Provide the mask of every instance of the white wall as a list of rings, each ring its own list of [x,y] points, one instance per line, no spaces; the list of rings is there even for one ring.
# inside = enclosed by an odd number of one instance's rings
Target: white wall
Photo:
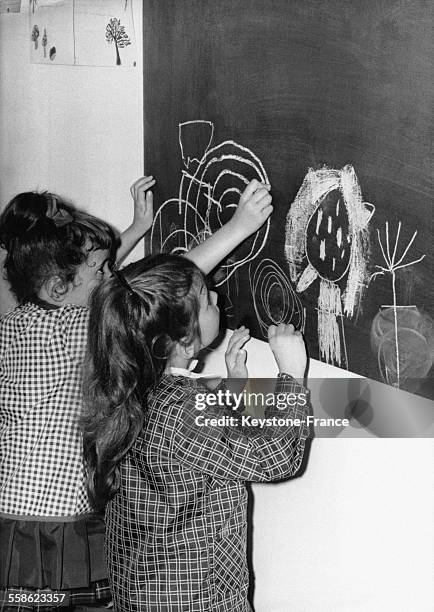
[[[432,586],[433,564],[433,446],[431,440],[367,439],[340,438],[336,439],[316,439],[313,444],[308,469],[302,478],[284,484],[255,486],[254,541],[254,564],[256,572],[256,612],[328,612],[431,611],[434,606]],[[143,172],[142,95],[141,56],[137,68],[109,68],[33,65],[29,64],[27,18],[25,14],[0,16],[0,199],[2,207],[18,191],[46,188],[64,194],[83,207],[105,218],[123,230],[131,219],[130,183]],[[268,346],[258,341],[251,341],[249,348],[249,368],[252,376],[273,375]],[[344,372],[312,362],[314,375],[341,376]],[[223,369],[222,351],[214,355],[208,367],[214,371]],[[140,21],[141,3],[135,0],[135,14]],[[2,286],[2,309],[7,300]],[[159,169],[148,169],[157,175]]]

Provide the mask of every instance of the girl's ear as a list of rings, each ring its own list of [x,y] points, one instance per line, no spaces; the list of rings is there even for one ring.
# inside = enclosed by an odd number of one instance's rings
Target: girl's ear
[[[49,301],[57,303],[62,303],[64,300],[68,292],[68,284],[64,282],[61,277],[56,275],[50,278],[45,284],[43,288],[45,291]],[[41,295],[40,297],[45,297]]]

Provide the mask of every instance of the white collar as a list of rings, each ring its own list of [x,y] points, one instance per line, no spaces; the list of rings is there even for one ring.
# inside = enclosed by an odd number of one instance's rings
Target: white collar
[[[190,362],[187,370],[186,368],[170,367],[170,375],[181,376],[192,379],[196,379],[203,378],[209,379],[222,378],[218,375],[208,374],[204,375],[203,373],[196,373],[192,371],[198,365],[198,360],[194,359]]]
[[[194,379],[204,377],[200,374],[196,373],[192,371],[198,365],[198,360],[192,360],[189,365],[187,370],[186,368],[170,367],[170,375],[185,376],[183,377]]]

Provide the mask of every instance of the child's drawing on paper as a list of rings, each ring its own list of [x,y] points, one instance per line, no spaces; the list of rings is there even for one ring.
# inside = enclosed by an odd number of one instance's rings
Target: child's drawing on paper
[[[424,259],[425,254],[410,261],[406,259],[418,233],[416,230],[407,244],[404,248],[399,246],[402,223],[398,223],[393,246],[391,239],[388,222],[386,222],[384,239],[377,228],[378,241],[385,265],[376,265],[377,271],[371,276],[371,280],[390,274],[392,282],[392,305],[383,305],[373,321],[371,328],[371,346],[377,358],[379,371],[383,381],[394,386],[407,389],[412,391],[417,390],[418,382],[427,375],[433,363],[434,351],[434,335],[433,322],[427,314],[422,312],[414,305],[398,305],[396,282],[396,271],[415,265]]]
[[[73,6],[73,0],[39,0],[29,8],[31,35],[32,44],[31,49],[31,63],[74,64]],[[34,25],[37,25],[38,32],[34,31]]]
[[[35,24],[32,29],[31,38],[32,42],[33,40],[35,50],[39,49],[38,48],[38,40],[40,35],[38,26]]]
[[[323,168],[319,170],[310,169],[287,215],[285,247],[285,254],[289,267],[291,280],[296,284],[296,290],[301,293],[319,278],[318,317],[318,336],[320,357],[326,361],[348,368],[343,320],[343,316],[352,317],[357,313],[367,282],[367,266],[369,251],[368,223],[374,211],[374,205],[362,201],[361,191],[353,166],[347,165],[341,170]]]
[[[119,66],[136,66],[137,55],[132,3],[127,3],[123,0],[39,0],[29,6],[31,25],[30,32],[32,43],[31,61],[35,63],[48,63],[80,65]],[[38,34],[31,29],[37,22]],[[42,40],[37,39],[43,34]]]
[[[21,4],[21,0],[0,0],[0,13],[18,13],[20,12]]]
[[[123,0],[78,0],[74,0],[75,57],[77,64],[105,66],[136,66],[137,52],[132,2],[127,3]]]
[[[42,40],[42,44],[44,53],[44,57],[46,57],[46,49],[48,41],[47,36],[46,30],[44,27],[44,34]]]
[[[112,17],[106,27],[106,39],[109,44],[114,43],[115,48],[116,52],[116,65],[121,65],[121,60],[120,56],[119,49],[124,48],[129,45],[132,45],[128,35],[125,31],[125,27],[121,24],[119,19],[113,18]]]

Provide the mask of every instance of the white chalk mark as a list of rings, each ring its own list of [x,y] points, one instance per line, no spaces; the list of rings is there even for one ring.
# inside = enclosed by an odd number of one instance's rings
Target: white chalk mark
[[[399,265],[402,262],[413,243],[416,237],[418,232],[416,231],[415,231],[407,246],[402,255],[400,259],[396,262],[391,262],[395,265]]]
[[[341,347],[339,341],[339,328],[335,317],[353,317],[359,308],[367,283],[367,262],[369,255],[369,235],[367,225],[375,209],[374,205],[363,202],[359,184],[352,166],[348,165],[341,170],[324,168],[319,170],[309,170],[287,215],[285,249],[291,279],[296,285],[296,290],[300,292],[306,290],[318,277],[320,281],[320,295],[318,303],[318,335],[321,355],[329,362],[348,365],[346,356],[341,357]],[[338,278],[327,278],[326,273],[317,270],[318,261],[310,261],[307,229],[313,216],[322,212],[321,204],[326,196],[334,190],[339,190],[341,195],[336,202],[336,217],[342,213],[341,206],[345,206],[349,226],[346,235],[346,241],[349,246],[348,264]],[[336,232],[336,241],[341,248],[344,238],[340,224],[334,231],[331,215],[328,219],[328,233]],[[325,262],[326,248],[325,240],[320,242],[319,259]],[[346,286],[342,295],[338,282],[346,280]],[[344,328],[341,320],[341,334],[346,354]],[[336,259],[333,257],[330,275],[336,268]],[[342,248],[341,261],[348,251]],[[331,309],[327,305],[331,300],[334,305]],[[320,225],[316,219],[317,235]],[[325,307],[328,314],[320,314]]]
[[[310,264],[309,263],[300,276],[297,284],[296,289],[298,292],[302,292],[308,288],[316,279],[319,275],[316,269]]]
[[[342,362],[341,353],[341,345],[339,329],[337,319],[342,316],[341,301],[341,295],[339,287],[334,283],[321,278],[318,302],[318,334],[320,353],[327,363],[335,363],[340,366]]]
[[[318,235],[319,234],[319,230],[321,223],[323,215],[323,211],[320,209],[317,214],[317,215],[316,234]]]
[[[328,220],[328,233],[330,234],[332,231],[332,219],[331,215],[329,215]]]
[[[155,250],[175,248],[179,251],[187,252],[192,244],[198,244],[210,236],[231,218],[237,208],[240,196],[247,185],[254,178],[261,182],[269,183],[263,164],[253,152],[231,140],[225,141],[216,146],[211,147],[214,130],[213,122],[199,120],[179,123],[179,141],[182,158],[187,169],[182,170],[178,198],[165,201],[156,213],[151,233],[151,243]],[[220,269],[220,279],[215,286],[220,286],[226,283],[239,267],[255,259],[264,247],[268,236],[270,220],[259,230],[242,244]],[[168,230],[171,221],[163,222],[162,218],[169,220],[176,218],[176,230]],[[202,146],[199,157],[196,150]]]
[[[401,228],[401,221],[399,221],[398,224],[394,248],[392,257],[391,261],[393,265],[394,263],[398,245]]]
[[[212,122],[204,120],[196,120],[184,122],[179,124],[178,129],[179,144],[184,165],[188,168],[192,161],[199,163],[203,156],[207,151],[213,139],[214,131],[214,125]],[[182,133],[184,130],[184,135],[187,129],[193,131],[202,130],[205,128],[209,133],[208,141],[204,148],[197,157],[191,156],[189,155],[185,156],[184,149],[183,140],[185,140],[185,135],[183,139]],[[206,136],[204,140],[206,142],[207,138]],[[196,138],[198,138],[198,134],[196,134]]]
[[[319,255],[321,260],[325,260],[326,253],[325,252],[325,241],[323,238],[320,243],[320,253]]]
[[[291,323],[300,331],[304,331],[305,325],[305,311],[301,302],[284,272],[275,262],[267,258],[259,262],[253,271],[253,262],[249,267],[249,280],[254,307],[257,319],[264,337],[267,338],[267,331],[270,324]]]
[[[425,258],[425,254],[414,260],[402,264],[417,235],[417,230],[415,231],[397,262],[395,260],[398,249],[398,244],[402,225],[399,220],[395,237],[395,241],[392,255],[390,255],[390,248],[389,225],[386,220],[385,227],[385,247],[384,247],[379,230],[377,228],[377,233],[378,241],[384,261],[385,266],[376,265],[375,267],[379,270],[371,275],[369,282],[378,276],[390,273],[392,277],[393,312],[394,320],[394,335],[396,366],[396,385],[399,389],[401,383],[400,376],[400,349],[398,339],[398,317],[397,312],[399,307],[397,303],[396,286],[396,271],[416,264]],[[377,356],[380,360],[380,346]],[[387,374],[387,382],[389,382],[389,377]],[[379,371],[382,372],[382,366]],[[385,366],[387,371],[387,363]],[[383,381],[385,379],[383,374]]]

